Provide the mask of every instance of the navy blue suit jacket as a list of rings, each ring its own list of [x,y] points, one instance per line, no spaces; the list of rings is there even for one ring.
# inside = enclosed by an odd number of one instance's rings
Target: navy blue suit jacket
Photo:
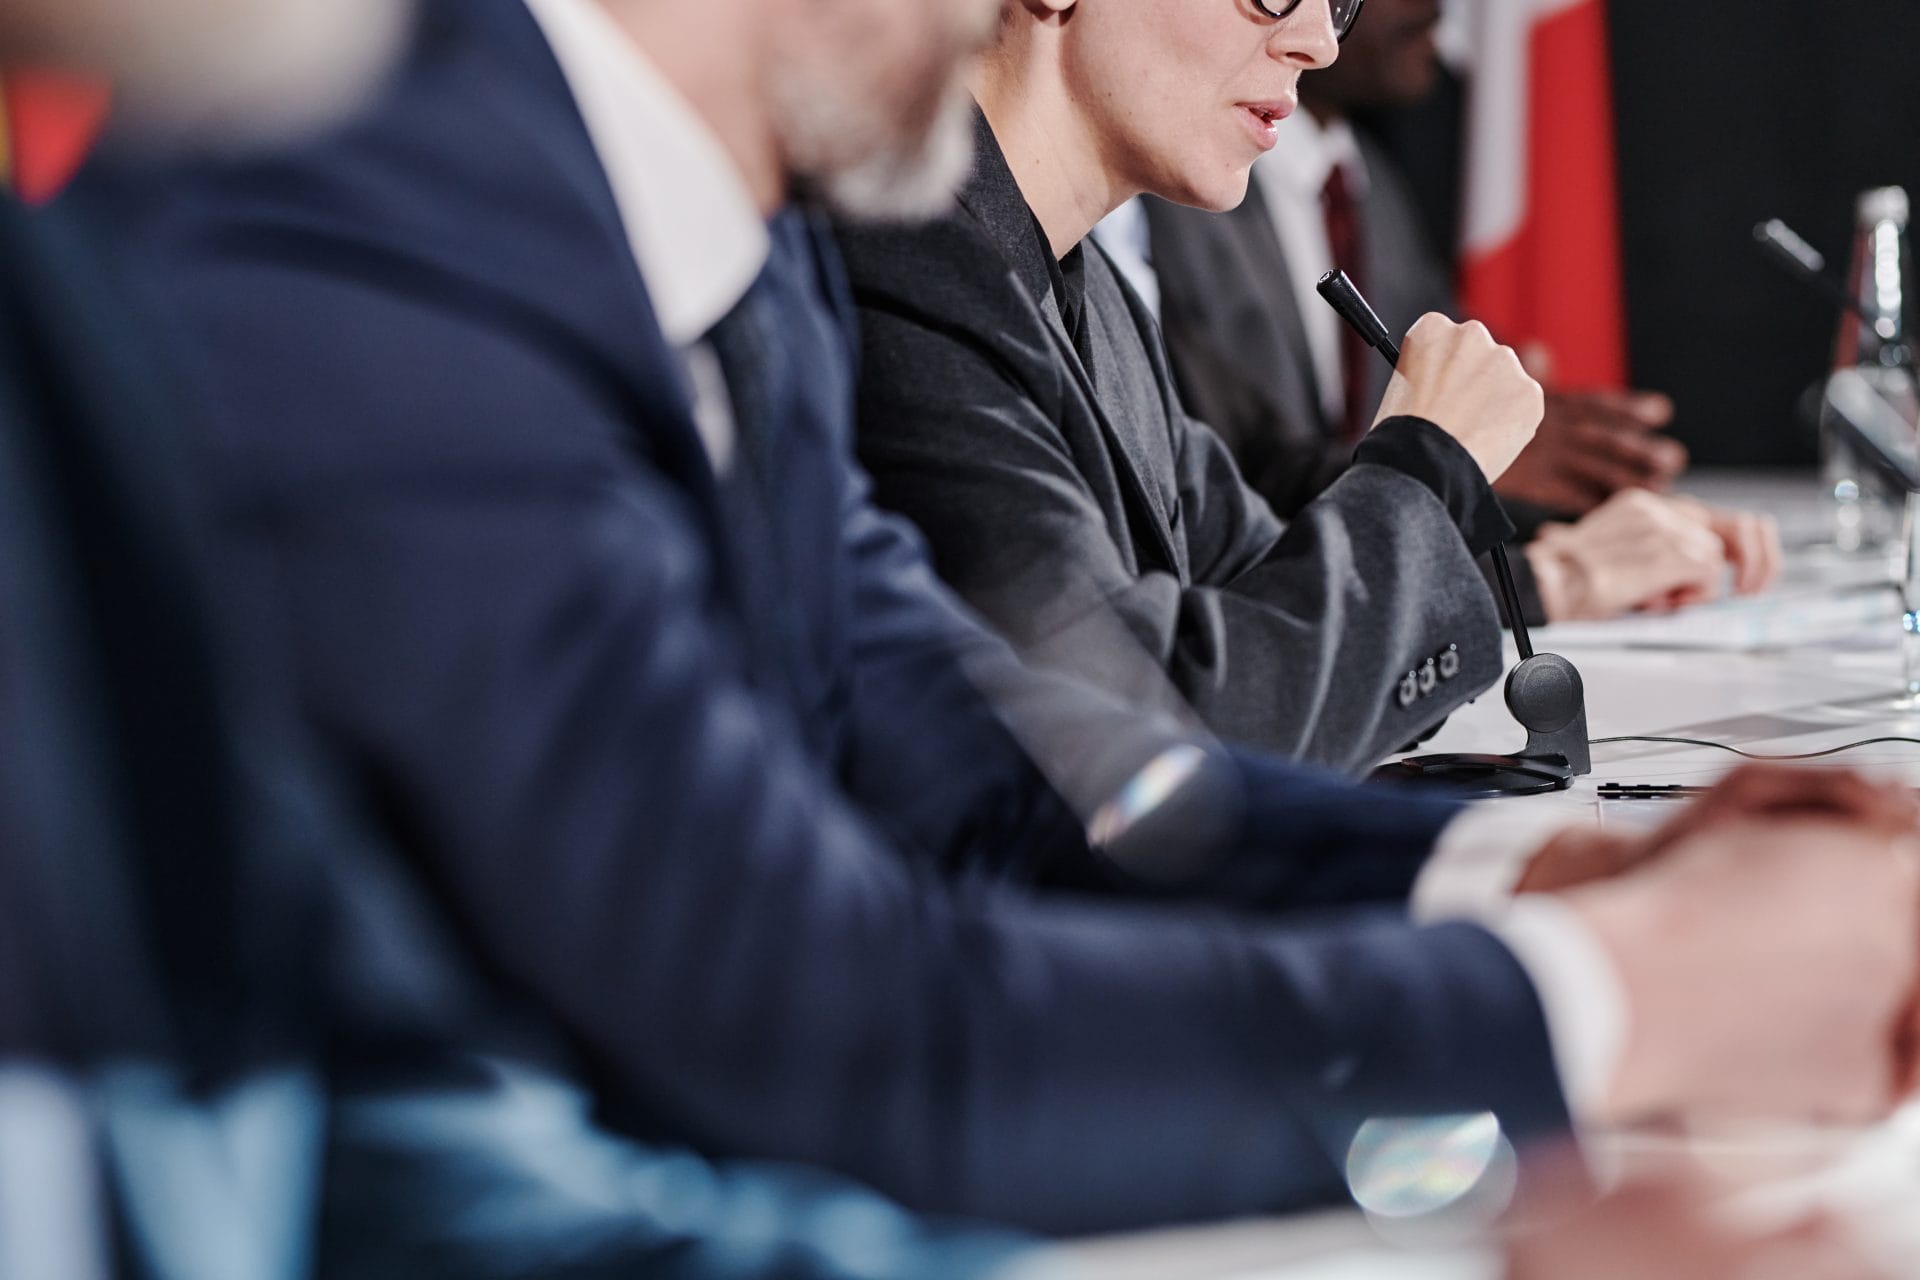
[[[297,729],[244,575],[210,564],[179,466],[177,422],[141,356],[144,336],[71,228],[0,199],[0,811],[0,1158],[43,1173],[0,1194],[0,1261],[38,1259],[41,1273],[148,1277],[542,1280],[835,1280],[884,1274],[955,1280],[998,1273],[1029,1241],[913,1219],[871,1194],[813,1170],[711,1163],[612,1137],[594,1123],[543,1020],[487,991],[414,877],[338,803]]]
[[[1068,1232],[1280,1208],[1337,1196],[1345,1143],[1371,1115],[1498,1110],[1516,1132],[1565,1123],[1538,1000],[1511,955],[1477,927],[1409,927],[1400,900],[1450,808],[1368,792],[1254,755],[1213,755],[1242,787],[1218,860],[1181,882],[1150,881],[1087,846],[1085,799],[1168,744],[1170,731],[1021,667],[938,585],[912,532],[872,509],[849,450],[852,345],[830,248],[797,214],[778,218],[769,275],[792,310],[793,360],[843,412],[796,423],[768,445],[777,572],[740,573],[741,559],[775,552],[727,528],[676,363],[660,336],[603,174],[559,69],[519,0],[452,0],[429,7],[411,65],[362,123],[304,152],[147,182],[98,182],[104,225],[167,316],[207,422],[201,470],[220,487],[219,528],[277,584],[309,713],[446,899],[499,981],[550,1008],[577,1041],[621,1125],[725,1153],[804,1159],[850,1172],[909,1202]],[[1272,907],[1338,905],[1335,918],[1278,923]],[[765,599],[741,584],[772,579],[788,590]],[[1021,743],[1045,742],[1051,777]]]

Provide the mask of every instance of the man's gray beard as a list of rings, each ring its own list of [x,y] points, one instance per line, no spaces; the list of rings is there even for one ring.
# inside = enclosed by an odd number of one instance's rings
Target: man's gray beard
[[[116,129],[162,144],[233,146],[271,143],[330,122],[363,104],[401,53],[411,23],[411,0],[131,0],[113,7],[117,19],[108,29],[84,34],[73,52],[75,61],[107,71],[116,85]]]
[[[974,148],[970,97],[957,89],[944,102],[928,135],[914,142],[888,138],[880,146],[862,149],[857,158],[848,159],[848,139],[873,135],[877,130],[843,128],[854,112],[821,111],[818,97],[807,100],[798,111],[786,111],[781,118],[794,127],[784,141],[798,189],[821,200],[834,214],[859,222],[912,222],[935,217],[949,209],[958,190],[971,172]]]

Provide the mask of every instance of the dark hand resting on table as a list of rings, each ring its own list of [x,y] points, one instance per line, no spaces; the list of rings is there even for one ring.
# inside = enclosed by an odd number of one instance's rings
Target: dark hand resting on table
[[[1662,393],[1639,391],[1599,391],[1573,392],[1552,389],[1554,381],[1551,354],[1537,343],[1521,347],[1519,356],[1528,373],[1546,387],[1544,416],[1532,443],[1495,486],[1499,494],[1576,517],[1583,516],[1620,491],[1635,488],[1664,492],[1688,465],[1687,450],[1676,441],[1659,434],[1673,422],[1674,403]]]
[[[1688,451],[1678,442],[1659,433],[1671,422],[1675,408],[1669,397],[1653,392],[1603,392],[1572,393],[1548,391],[1541,426],[1530,444],[1496,485],[1497,493],[1571,515],[1584,515],[1621,490],[1635,487],[1664,492],[1688,465]]]

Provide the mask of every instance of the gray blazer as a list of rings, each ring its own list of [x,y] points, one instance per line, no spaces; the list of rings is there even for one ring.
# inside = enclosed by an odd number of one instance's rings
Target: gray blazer
[[[1343,768],[1359,768],[1417,738],[1500,676],[1502,662],[1496,613],[1472,556],[1485,546],[1490,495],[1475,470],[1441,454],[1459,447],[1428,424],[1408,420],[1286,527],[1242,480],[1224,443],[1181,409],[1153,318],[1091,244],[1085,248],[1086,312],[1077,349],[1052,295],[1049,259],[1030,211],[983,121],[978,167],[951,216],[923,227],[846,229],[842,237],[864,331],[858,446],[883,503],[911,516],[928,536],[939,571],[1038,662],[1077,673],[1139,702],[1191,710],[1221,735]]]

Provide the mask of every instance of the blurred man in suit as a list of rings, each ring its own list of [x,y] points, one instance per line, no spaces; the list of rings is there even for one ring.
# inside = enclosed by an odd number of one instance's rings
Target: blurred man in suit
[[[1005,1234],[916,1222],[871,1194],[809,1170],[706,1163],[690,1151],[639,1146],[600,1129],[572,1058],[539,1010],[487,986],[471,956],[416,881],[358,821],[291,726],[291,702],[272,673],[280,644],[245,565],[209,560],[176,455],[177,425],[136,352],[146,345],[71,227],[0,202],[0,277],[7,287],[0,355],[0,486],[7,515],[1,561],[0,744],[0,1274],[11,1280],[172,1276],[227,1280],[454,1275],[502,1280],[593,1280],[669,1274],[693,1280],[865,1280],[908,1274],[975,1280],[1023,1263],[1033,1246]]]
[[[1419,100],[1432,90],[1440,67],[1433,41],[1439,0],[1377,0],[1345,44],[1338,62],[1302,78],[1302,112],[1279,129],[1275,149],[1257,163],[1246,201],[1220,216],[1149,198],[1103,225],[1103,236],[1129,278],[1157,304],[1170,360],[1184,403],[1226,439],[1249,481],[1286,518],[1300,511],[1347,469],[1389,378],[1386,364],[1356,340],[1314,291],[1319,276],[1336,265],[1350,268],[1392,333],[1403,333],[1423,312],[1457,313],[1446,262],[1431,246],[1404,180],[1389,154],[1349,120],[1353,111]],[[1727,579],[1742,593],[1765,589],[1778,573],[1778,536],[1769,520],[1661,495],[1686,462],[1682,446],[1660,435],[1673,406],[1657,393],[1548,393],[1540,432],[1495,485],[1530,544],[1515,561],[1532,623],[1607,616],[1633,608],[1688,603],[1718,595]]]
[[[334,138],[277,159],[214,165],[111,204],[126,263],[167,307],[207,429],[194,442],[228,549],[267,568],[306,709],[505,987],[552,1012],[587,1062],[608,1119],[720,1153],[800,1158],[853,1173],[908,1201],[1062,1232],[1295,1206],[1341,1195],[1344,1148],[1372,1115],[1490,1110],[1519,1138],[1569,1122],[1728,1105],[1740,1110],[1882,1112],[1906,1067],[1891,1030],[1914,979],[1910,799],[1846,778],[1757,774],[1652,837],[1494,832],[1446,804],[1360,791],[1291,765],[1209,743],[1022,667],[938,585],[907,527],[874,511],[849,456],[853,341],[831,244],[792,198],[798,189],[850,211],[926,207],[964,166],[967,118],[953,72],[996,8],[873,0],[440,0],[429,5],[410,66],[364,120]],[[1409,893],[1435,846],[1510,855],[1533,896],[1472,921]],[[1670,915],[1726,892],[1740,904],[1677,936]]]
[[[1026,1266],[1034,1246],[1002,1233],[917,1222],[871,1194],[811,1170],[707,1163],[689,1151],[641,1146],[598,1127],[568,1050],[539,1010],[488,982],[414,877],[352,813],[294,724],[269,586],[204,536],[198,480],[179,466],[180,428],[149,354],[152,321],[129,309],[74,220],[0,199],[0,826],[0,1275],[10,1280],[297,1280],[319,1274],[374,1280],[450,1276],[512,1280],[876,1280],[905,1275],[980,1280]],[[404,6],[379,0],[46,4],[0,2],[0,75],[22,64],[71,63],[125,84],[122,151],[164,129],[170,143],[229,147],[309,127],[370,88],[406,18]],[[222,62],[235,41],[249,51],[237,69]]]

